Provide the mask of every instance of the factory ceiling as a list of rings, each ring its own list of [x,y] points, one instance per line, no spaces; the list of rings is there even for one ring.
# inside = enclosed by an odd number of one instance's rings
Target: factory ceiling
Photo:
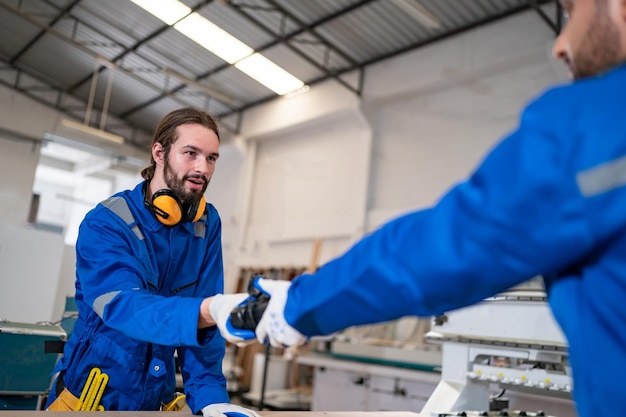
[[[126,143],[145,149],[149,146],[152,131],[160,118],[170,110],[183,106],[196,106],[228,120],[227,130],[236,133],[245,110],[280,96],[251,78],[234,65],[220,58],[129,0],[0,0],[0,83],[58,110],[74,121],[124,137]],[[184,4],[193,12],[205,17],[309,86],[332,79],[356,95],[361,95],[365,73],[369,65],[522,11],[534,10],[557,34],[561,25],[560,6],[553,0],[193,0],[184,0]]]

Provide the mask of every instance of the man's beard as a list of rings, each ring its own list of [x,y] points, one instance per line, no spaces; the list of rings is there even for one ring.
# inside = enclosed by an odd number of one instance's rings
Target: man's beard
[[[165,158],[164,167],[164,180],[167,186],[181,203],[185,205],[194,205],[198,204],[207,188],[209,182],[206,177],[200,175],[196,176],[184,176],[181,178],[177,177],[175,172],[171,168],[168,158]],[[204,184],[201,190],[193,190],[187,191],[185,188],[185,181],[190,178],[196,178],[204,180]]]
[[[593,20],[579,49],[575,56],[571,57],[570,68],[575,79],[585,78],[597,75],[606,71],[619,64],[622,60],[621,53],[621,41],[618,29],[615,24],[611,19],[609,15],[608,7],[605,1],[601,0],[595,2],[596,11],[594,14]]]

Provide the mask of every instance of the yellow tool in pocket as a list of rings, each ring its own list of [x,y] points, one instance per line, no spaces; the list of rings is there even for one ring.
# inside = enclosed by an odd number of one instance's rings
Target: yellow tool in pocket
[[[161,408],[161,411],[179,411],[185,407],[186,403],[186,396],[180,392],[176,392],[173,400],[167,403],[168,404],[163,404]]]
[[[106,386],[108,382],[109,378],[106,373],[102,373],[100,369],[95,367],[91,370],[80,397],[80,411],[104,411],[104,407],[99,404]]]
[[[53,411],[104,411],[104,407],[99,404],[106,386],[108,382],[109,378],[107,374],[101,372],[100,368],[94,367],[90,372],[87,380],[83,388],[80,399],[76,397],[66,387],[50,405],[46,410]]]

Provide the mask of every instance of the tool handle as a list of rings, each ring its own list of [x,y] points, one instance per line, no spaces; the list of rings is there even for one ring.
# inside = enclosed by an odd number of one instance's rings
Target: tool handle
[[[259,278],[266,278],[261,274],[253,274],[250,279],[248,286],[248,291],[249,297],[232,311],[226,325],[229,332],[234,335],[240,337],[245,340],[249,340],[256,337],[254,332],[269,302],[270,296],[261,290],[257,283]]]

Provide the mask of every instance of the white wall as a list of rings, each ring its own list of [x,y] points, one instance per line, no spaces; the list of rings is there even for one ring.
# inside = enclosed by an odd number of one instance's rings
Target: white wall
[[[75,245],[65,245],[63,249],[61,261],[58,276],[59,276],[58,283],[54,293],[55,295],[52,313],[53,321],[57,321],[60,320],[65,309],[65,303],[68,296],[73,297],[75,294],[75,266],[76,262]]]
[[[31,201],[32,189],[35,172],[39,157],[40,143],[36,142],[4,138],[0,136],[0,218],[9,223],[23,225],[27,222]]]
[[[58,283],[58,276],[61,266],[63,250],[63,238],[60,234],[31,229],[0,221],[0,317],[10,321],[35,323],[41,321],[53,321],[59,318],[54,316],[54,306]]]
[[[61,235],[32,229],[27,226],[36,168],[38,163],[41,143],[35,140],[0,137],[0,224],[0,317],[11,321],[24,322],[52,321],[54,300],[49,294],[55,294],[63,249],[63,239]]]
[[[557,67],[549,52],[555,35],[533,11],[523,15],[498,22],[372,67],[368,72],[364,98],[364,110],[376,129],[375,147],[372,165],[368,218],[370,231],[391,217],[408,210],[433,205],[444,191],[468,175],[491,147],[516,126],[518,114],[526,102],[548,86],[565,79],[565,67]],[[401,80],[395,84],[389,80]]]
[[[220,157],[217,162],[216,169],[205,194],[207,201],[215,206],[220,214],[222,225],[222,244],[224,264],[225,286],[225,292],[233,292],[238,274],[237,261],[236,257],[238,252],[238,232],[241,226],[241,220],[237,213],[243,210],[243,196],[242,189],[244,185],[245,163],[248,152],[245,144],[238,138],[234,138],[231,142],[220,144]]]
[[[313,241],[317,238],[325,239],[325,249],[338,242],[344,247],[363,233],[371,139],[371,129],[357,111],[341,112],[341,117],[317,120],[315,124],[300,126],[297,132],[277,133],[273,138],[262,140],[258,145],[249,214],[240,260],[243,264],[275,266],[306,266],[309,262]],[[324,249],[321,256],[325,259],[336,253],[330,254]]]

